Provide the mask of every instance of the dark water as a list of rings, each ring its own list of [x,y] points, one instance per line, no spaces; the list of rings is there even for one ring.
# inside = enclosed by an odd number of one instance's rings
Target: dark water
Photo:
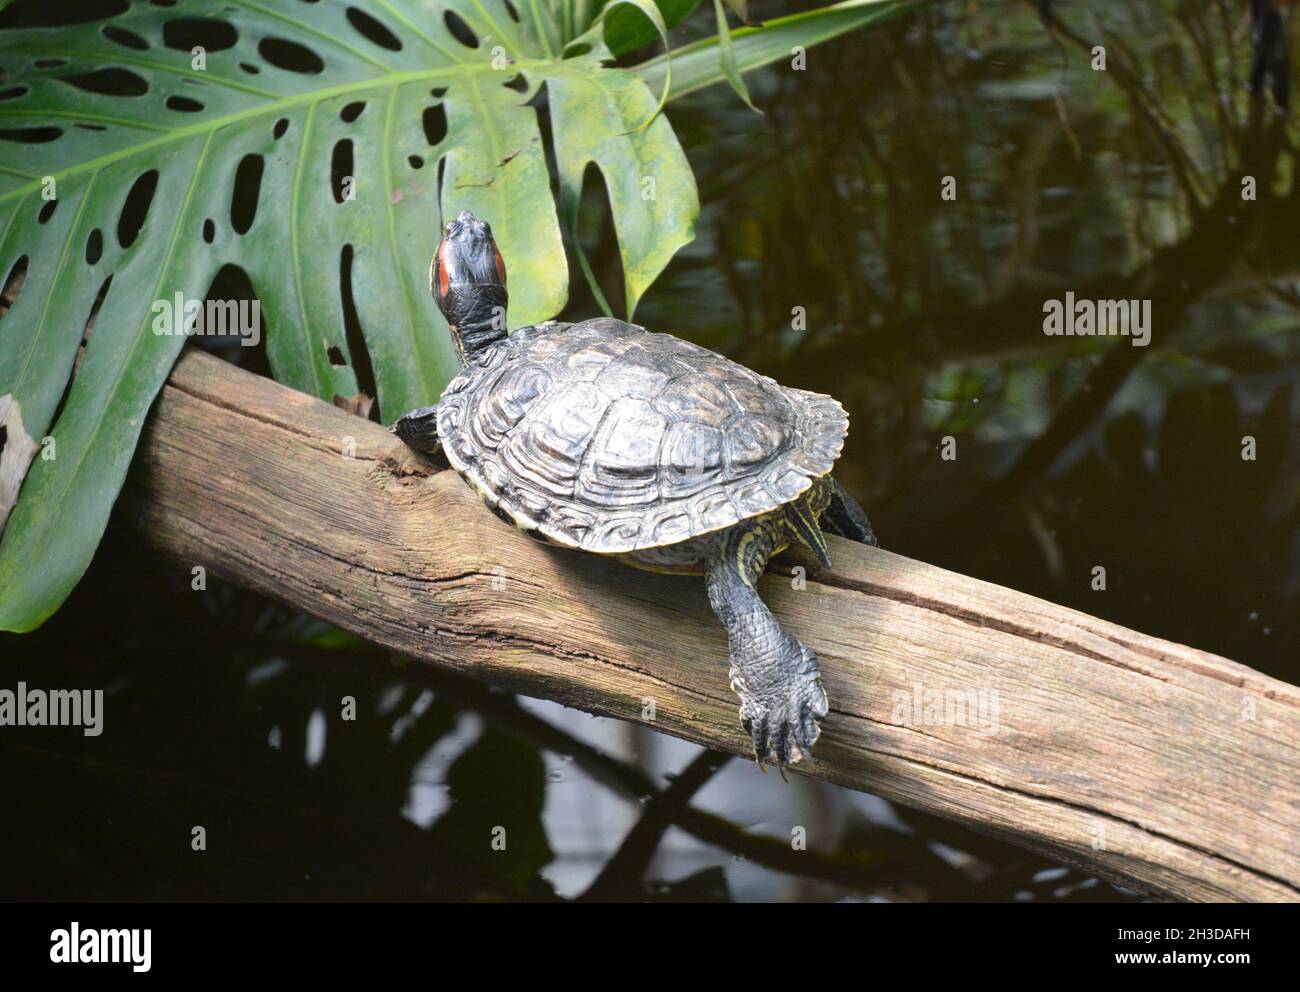
[[[698,175],[704,207],[698,234],[642,303],[637,321],[696,340],[790,384],[835,394],[851,411],[852,435],[837,473],[870,511],[884,546],[1300,681],[1300,298],[1295,133],[1242,93],[1250,43],[1241,3],[1142,3],[1058,4],[1073,37],[1047,35],[1028,4],[963,3],[811,50],[807,72],[777,66],[750,77],[759,117],[719,87],[673,105],[671,115]],[[228,587],[193,596],[187,580],[140,553],[127,527],[115,527],[73,600],[35,636],[0,639],[7,684],[104,687],[116,731],[90,742],[71,731],[6,731],[0,738],[0,778],[5,794],[0,896],[30,898],[553,898],[1105,900],[1134,897],[1015,848],[863,795],[795,777],[789,784],[650,731],[497,692],[396,659],[272,603]],[[1152,300],[1152,343],[1044,335],[1042,304],[1064,296]],[[609,297],[618,298],[611,229],[594,194],[586,238]],[[487,851],[482,837],[497,823],[512,823],[507,858]],[[1077,41],[1107,45],[1107,71],[1093,71]],[[567,317],[589,317],[595,306],[579,286]],[[791,852],[791,824],[808,827],[808,852]],[[1258,178],[1259,200],[1241,201],[1241,174]],[[338,721],[338,700],[355,696],[359,719]],[[1107,592],[1091,590],[1092,567],[1107,567]],[[208,851],[191,851],[193,826],[206,827]],[[957,200],[940,199],[943,177],[956,178]],[[1242,461],[1242,437],[1256,438],[1257,459]],[[956,438],[956,461],[940,458],[943,437]],[[656,796],[678,774],[676,794]]]

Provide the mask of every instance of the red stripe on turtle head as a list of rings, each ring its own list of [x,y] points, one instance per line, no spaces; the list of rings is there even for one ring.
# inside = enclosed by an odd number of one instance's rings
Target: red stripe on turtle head
[[[506,288],[507,282],[506,268],[501,254],[499,248],[494,239],[492,243],[494,248],[496,266],[501,286]]]
[[[445,238],[440,243],[435,258],[436,275],[435,273],[436,297],[440,303],[446,297],[450,287],[450,280],[446,257],[448,246]]]

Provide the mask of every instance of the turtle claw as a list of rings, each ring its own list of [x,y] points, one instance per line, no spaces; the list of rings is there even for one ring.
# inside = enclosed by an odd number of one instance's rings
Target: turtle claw
[[[788,634],[788,653],[797,653],[798,660],[788,667],[780,666],[781,676],[758,691],[733,667],[732,687],[741,697],[741,724],[751,736],[755,760],[764,773],[768,762],[775,764],[786,781],[785,767],[797,764],[805,758],[820,735],[819,719],[828,713],[828,700],[819,676],[816,655]]]

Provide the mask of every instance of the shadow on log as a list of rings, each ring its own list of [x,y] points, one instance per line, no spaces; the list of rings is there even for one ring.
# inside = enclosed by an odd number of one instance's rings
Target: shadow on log
[[[1300,900],[1300,690],[1223,658],[1144,635],[1014,591],[832,537],[833,571],[812,573],[801,590],[777,569],[763,579],[763,595],[784,625],[819,654],[832,707],[813,757],[795,770],[965,823],[1132,887],[1174,898],[1204,900]],[[151,545],[169,557],[263,592],[395,651],[529,695],[643,724],[653,702],[654,729],[744,756],[750,747],[727,683],[726,636],[709,610],[701,580],[648,574],[613,561],[543,547],[494,517],[456,475],[415,454],[374,424],[191,349],[177,365],[155,408],[119,506]]]

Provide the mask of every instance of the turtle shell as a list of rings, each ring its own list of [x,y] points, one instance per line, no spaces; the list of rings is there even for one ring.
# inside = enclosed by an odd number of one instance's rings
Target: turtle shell
[[[700,346],[609,317],[573,324],[549,323],[522,328],[478,357],[447,386],[438,405],[438,434],[451,465],[482,493],[487,503],[521,527],[561,545],[598,553],[617,554],[674,544],[729,526],[792,501],[832,468],[847,435],[847,413],[833,397],[785,387]]]

